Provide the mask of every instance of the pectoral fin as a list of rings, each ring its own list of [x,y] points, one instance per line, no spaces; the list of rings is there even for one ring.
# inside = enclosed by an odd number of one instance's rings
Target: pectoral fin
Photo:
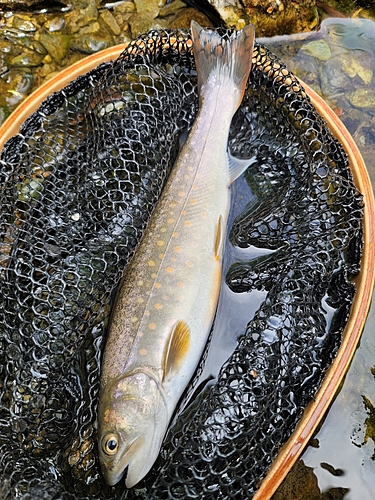
[[[239,158],[231,155],[228,150],[229,175],[230,177],[230,183],[237,179],[242,173],[246,171],[249,166],[256,162],[256,156],[249,158]]]
[[[179,320],[171,330],[170,339],[165,352],[163,367],[163,381],[168,377],[173,377],[177,372],[190,347],[190,331],[188,326],[184,320]]]

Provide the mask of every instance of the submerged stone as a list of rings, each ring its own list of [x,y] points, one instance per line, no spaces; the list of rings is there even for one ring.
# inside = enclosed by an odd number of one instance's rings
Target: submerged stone
[[[362,88],[358,88],[357,90],[353,92],[348,94],[348,99],[351,104],[356,107],[361,108],[367,108],[365,109],[374,108],[375,110],[375,90],[371,89]]]
[[[370,83],[372,79],[373,75],[373,71],[368,67],[363,66],[361,63],[353,58],[343,60],[342,70],[351,78],[358,76],[366,85]]]
[[[325,61],[331,58],[331,50],[327,43],[323,40],[315,40],[304,45],[300,50],[320,60]]]

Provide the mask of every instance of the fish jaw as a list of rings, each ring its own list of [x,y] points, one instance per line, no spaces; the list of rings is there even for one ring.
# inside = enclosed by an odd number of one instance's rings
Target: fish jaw
[[[167,427],[169,419],[163,390],[153,375],[138,371],[123,376],[109,384],[103,389],[100,397],[98,417],[98,434],[99,458],[103,474],[107,483],[112,486],[119,482],[128,468],[125,483],[128,489],[138,483],[150,470],[158,455]]]
[[[109,464],[108,461],[101,460],[102,471],[106,481],[111,486],[113,486],[119,482],[124,475],[127,467],[129,472],[129,468],[132,464],[132,460],[142,448],[144,444],[144,437],[139,436],[131,443],[126,446],[124,450],[119,450],[116,459]],[[125,482],[128,488],[139,481],[135,481],[133,484],[129,485],[128,475]],[[107,435],[104,435],[102,442],[107,439]],[[112,433],[108,438],[111,439]]]

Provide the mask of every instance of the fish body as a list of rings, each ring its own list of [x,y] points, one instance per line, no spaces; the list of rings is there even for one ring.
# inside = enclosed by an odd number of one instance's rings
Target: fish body
[[[122,478],[127,466],[126,486],[131,487],[144,477],[155,461],[169,423],[180,397],[194,373],[207,341],[217,305],[221,281],[222,251],[230,202],[229,182],[243,171],[245,164],[229,166],[227,151],[228,135],[232,117],[241,102],[250,70],[254,37],[254,27],[250,25],[224,40],[215,32],[204,30],[195,23],[191,27],[198,78],[199,108],[198,114],[152,217],[139,248],[126,272],[115,304],[103,361],[98,419],[99,456],[104,475],[110,486],[115,484]]]

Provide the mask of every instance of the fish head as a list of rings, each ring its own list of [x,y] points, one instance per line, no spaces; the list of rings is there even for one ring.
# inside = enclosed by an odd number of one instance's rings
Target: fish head
[[[108,484],[113,486],[121,479],[127,469],[125,484],[129,489],[141,480],[151,468],[157,457],[169,422],[167,408],[163,391],[161,387],[153,377],[139,371],[116,379],[110,383],[101,391],[98,415],[98,436],[99,458],[103,474]]]

